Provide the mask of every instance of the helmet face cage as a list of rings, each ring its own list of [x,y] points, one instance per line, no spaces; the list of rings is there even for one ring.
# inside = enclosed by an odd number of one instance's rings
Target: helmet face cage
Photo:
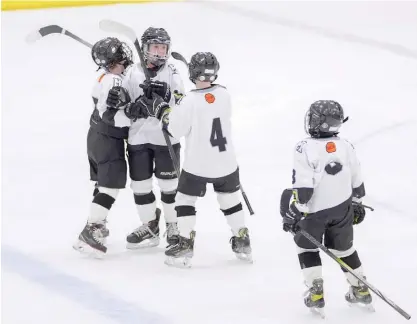
[[[194,84],[196,80],[204,82],[214,82],[217,78],[217,73],[220,67],[219,63],[216,58],[212,53],[206,52],[200,52],[193,55],[189,64],[189,78]]]
[[[121,60],[120,60],[117,62],[125,61],[123,65],[125,69],[129,66],[133,64],[133,53],[130,47],[124,42],[123,41],[121,45],[118,50],[121,54]]]
[[[159,28],[149,27],[144,33],[141,38],[142,48],[143,53],[145,59],[147,63],[150,63],[156,66],[161,66],[165,64],[171,54],[171,39],[165,29]],[[150,44],[162,44],[167,46],[167,50],[165,55],[159,55],[155,53],[150,52]]]
[[[166,63],[169,58],[171,54],[171,46],[170,42],[164,42],[152,41],[154,42],[150,42],[143,44],[143,51],[144,57],[147,62],[152,64],[156,66],[160,66]],[[150,45],[153,44],[163,44],[167,45],[167,50],[165,55],[159,55],[155,53],[150,52]]]
[[[133,63],[133,55],[132,51],[129,46],[125,43],[120,41],[116,38],[109,37],[98,42],[93,46],[92,51],[92,57],[94,61],[98,66],[107,70],[112,67],[116,64],[124,61],[123,65],[125,69],[126,68]]]

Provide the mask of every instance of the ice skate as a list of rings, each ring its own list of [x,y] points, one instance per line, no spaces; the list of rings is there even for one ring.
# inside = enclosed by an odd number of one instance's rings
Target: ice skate
[[[364,308],[372,312],[376,311],[375,310],[372,304],[372,297],[369,291],[368,287],[367,287],[359,281],[359,286],[350,286],[349,291],[346,293],[345,298],[348,303],[349,307],[350,306],[356,305]]]
[[[170,245],[165,252],[166,257],[165,264],[176,267],[187,268],[191,267],[191,260],[193,256],[194,243],[195,235],[195,231],[190,232],[190,239],[182,236],[177,236],[178,240],[175,245]]]
[[[176,222],[171,222],[173,223],[166,223],[166,231],[164,234],[164,238],[166,235],[166,239],[169,246],[171,245],[175,245],[178,242],[179,238],[179,232],[178,227]]]
[[[318,315],[322,318],[325,318],[324,309],[325,303],[323,289],[323,279],[319,278],[321,279],[317,279],[313,280],[312,287],[305,293],[304,300],[305,305],[309,308],[311,312]]]
[[[72,247],[79,252],[98,258],[102,258],[107,251],[107,247],[104,245],[106,230],[108,236],[108,231],[103,224],[99,224],[91,223],[86,225],[83,230],[80,234],[77,242]]]
[[[140,227],[136,229],[130,234],[126,238],[127,242],[126,249],[138,249],[158,246],[160,242],[159,233],[159,221],[161,213],[161,209],[157,208],[155,213],[156,219],[149,222],[140,226]]]
[[[252,254],[252,250],[250,244],[250,240],[247,228],[241,228],[238,233],[238,236],[233,236],[230,240],[230,244],[231,242],[232,249],[238,259],[251,263],[253,263]]]

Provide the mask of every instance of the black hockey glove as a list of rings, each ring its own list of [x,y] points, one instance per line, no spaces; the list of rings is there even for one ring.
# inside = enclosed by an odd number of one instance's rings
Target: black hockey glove
[[[299,211],[295,205],[295,203],[292,203],[287,211],[283,217],[283,230],[286,232],[290,231],[291,232],[295,233],[299,230],[298,224],[305,216]]]
[[[144,94],[148,99],[152,99],[152,93],[154,93],[160,96],[165,102],[169,102],[171,98],[171,91],[169,86],[166,82],[156,81],[146,80],[148,81],[144,81],[144,83],[139,85],[139,87],[143,89]]]
[[[149,117],[147,108],[143,106],[143,105],[140,101],[141,97],[140,96],[136,102],[127,104],[124,110],[125,113],[128,118],[133,120],[134,121],[141,118],[145,118]]]
[[[356,225],[361,223],[364,219],[366,214],[365,209],[362,204],[363,203],[357,203],[353,202],[353,211],[354,217],[353,224]]]
[[[152,99],[149,99],[145,96],[144,95],[140,97],[139,98],[137,102],[142,106],[143,111],[147,110],[146,111],[147,116],[155,117],[156,118],[160,120],[164,118],[166,114],[170,112],[170,108],[167,102],[166,102],[158,95],[154,93],[152,95]]]
[[[116,86],[109,90],[108,96],[106,102],[107,106],[111,108],[118,109],[123,109],[125,108],[127,104],[131,102],[131,99],[128,92],[125,88],[118,86]]]

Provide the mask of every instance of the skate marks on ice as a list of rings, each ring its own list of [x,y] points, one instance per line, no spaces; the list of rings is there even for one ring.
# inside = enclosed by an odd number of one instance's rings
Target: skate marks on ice
[[[168,320],[160,315],[146,310],[138,305],[128,302],[113,294],[77,277],[66,274],[35,258],[20,252],[16,249],[2,243],[2,270],[8,271],[19,275],[23,278],[41,285],[52,293],[58,294],[75,302],[84,308],[119,323],[128,324],[135,324],[139,323],[148,324],[170,324]]]
[[[417,51],[402,45],[374,39],[358,35],[347,33],[340,31],[335,31],[329,28],[313,25],[307,23],[273,15],[267,13],[259,12],[238,6],[224,1],[220,2],[214,1],[197,2],[213,9],[221,11],[228,12],[248,18],[260,21],[264,23],[269,23],[316,35],[335,40],[357,44],[388,52],[392,54],[412,59],[417,61]]]

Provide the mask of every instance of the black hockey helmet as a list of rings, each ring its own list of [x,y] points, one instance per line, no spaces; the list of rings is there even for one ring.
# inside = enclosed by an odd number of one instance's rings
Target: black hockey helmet
[[[220,67],[220,65],[215,55],[209,52],[198,52],[192,56],[189,65],[188,63],[189,73],[189,78],[194,84],[196,80],[202,81],[213,82],[217,79],[217,73]]]
[[[113,65],[120,62],[125,61],[124,66],[126,68],[133,63],[133,56],[132,51],[129,46],[125,43],[116,38],[108,37],[95,43],[92,49],[91,54],[94,61],[98,66],[107,70]]]
[[[305,116],[305,131],[313,137],[315,138],[336,136],[338,133],[340,127],[345,120],[342,106],[338,102],[330,100],[320,100],[313,103],[310,107]]]
[[[165,29],[161,28],[150,27],[146,29],[141,38],[142,50],[144,55],[145,61],[159,67],[165,64],[168,59],[170,55],[171,47],[171,39],[169,35]],[[166,55],[162,56],[153,54],[149,52],[149,44],[163,44],[167,45],[167,50]]]

